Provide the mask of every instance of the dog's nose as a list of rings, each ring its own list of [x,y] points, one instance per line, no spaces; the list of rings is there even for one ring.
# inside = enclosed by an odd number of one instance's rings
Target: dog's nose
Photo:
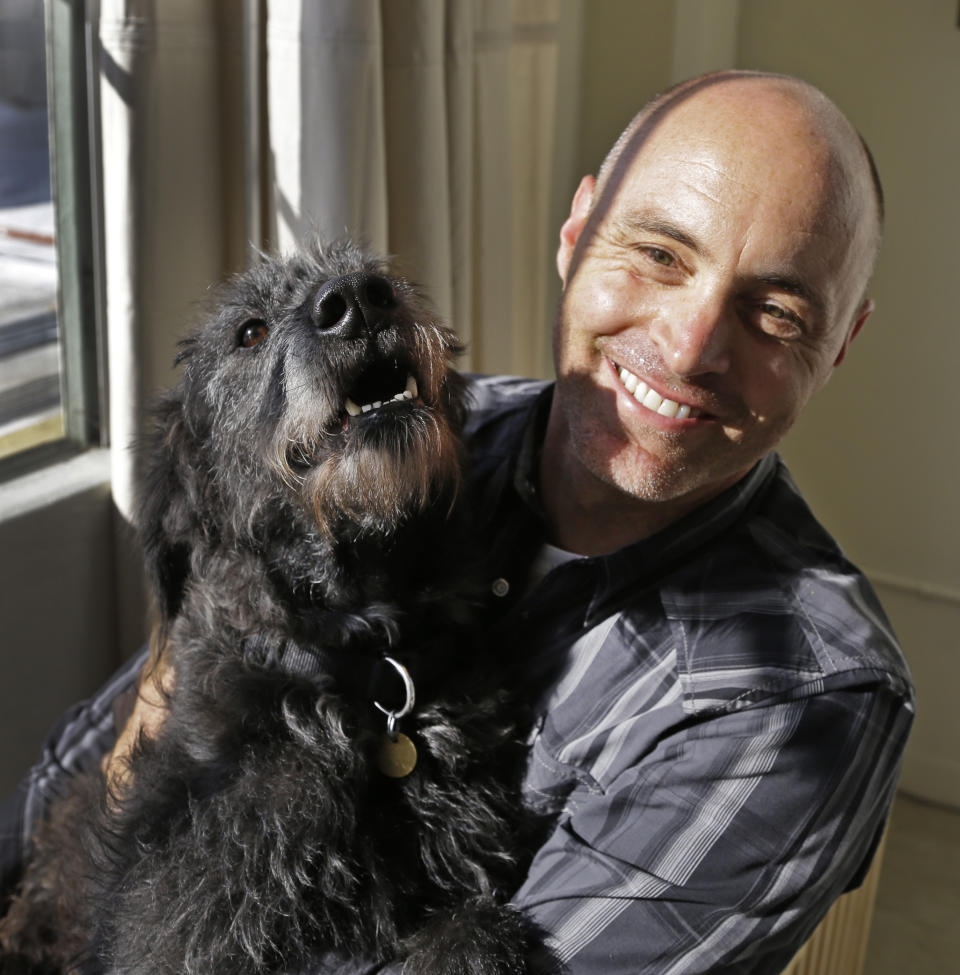
[[[313,320],[318,329],[335,335],[340,338],[354,338],[365,332],[375,332],[383,326],[391,311],[396,308],[397,302],[392,285],[385,277],[367,272],[357,272],[331,280],[322,286],[316,296],[313,309]]]

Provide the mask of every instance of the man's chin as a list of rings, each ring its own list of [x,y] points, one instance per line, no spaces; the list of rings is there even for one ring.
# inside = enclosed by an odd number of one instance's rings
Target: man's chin
[[[612,442],[610,438],[595,433],[585,435],[572,444],[573,453],[587,477],[597,485],[638,501],[653,503],[670,501],[683,491],[682,484],[686,474],[686,464],[673,459],[668,461],[637,445]]]
[[[620,444],[615,446],[598,437],[574,445],[581,465],[595,483],[616,494],[620,505],[628,498],[644,506],[657,505],[663,507],[662,518],[669,521],[712,499],[746,475],[755,461],[738,465],[716,462],[716,458],[706,457],[691,458],[683,451],[655,450],[634,444]],[[676,507],[676,515],[671,515],[671,507]]]

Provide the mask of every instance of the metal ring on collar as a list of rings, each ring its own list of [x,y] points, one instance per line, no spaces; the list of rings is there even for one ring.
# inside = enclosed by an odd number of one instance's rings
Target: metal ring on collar
[[[415,689],[413,681],[407,669],[396,660],[385,655],[382,659],[393,667],[403,682],[405,694],[405,702],[401,709],[397,711],[390,710],[376,701],[373,702],[375,707],[388,717],[388,732],[392,733],[397,721],[411,712],[415,705]]]

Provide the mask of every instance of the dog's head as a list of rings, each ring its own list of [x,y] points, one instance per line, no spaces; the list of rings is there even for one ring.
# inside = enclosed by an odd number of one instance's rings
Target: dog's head
[[[330,541],[348,532],[387,536],[428,505],[449,505],[457,490],[460,472],[459,430],[463,412],[463,382],[450,363],[461,350],[455,334],[438,323],[422,295],[406,280],[391,274],[384,263],[349,242],[327,247],[316,243],[291,258],[264,262],[232,280],[219,294],[217,306],[199,330],[181,345],[182,379],[161,405],[159,431],[149,458],[141,514],[141,528],[148,564],[168,616],[177,610],[192,550],[200,539],[220,546],[311,538]]]

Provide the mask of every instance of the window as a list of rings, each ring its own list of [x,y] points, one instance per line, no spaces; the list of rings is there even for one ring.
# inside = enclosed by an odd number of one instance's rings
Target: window
[[[86,446],[99,440],[98,354],[94,321],[94,274],[86,58],[85,4],[80,0],[0,0],[0,460],[9,470],[11,457],[37,461],[63,450]]]

